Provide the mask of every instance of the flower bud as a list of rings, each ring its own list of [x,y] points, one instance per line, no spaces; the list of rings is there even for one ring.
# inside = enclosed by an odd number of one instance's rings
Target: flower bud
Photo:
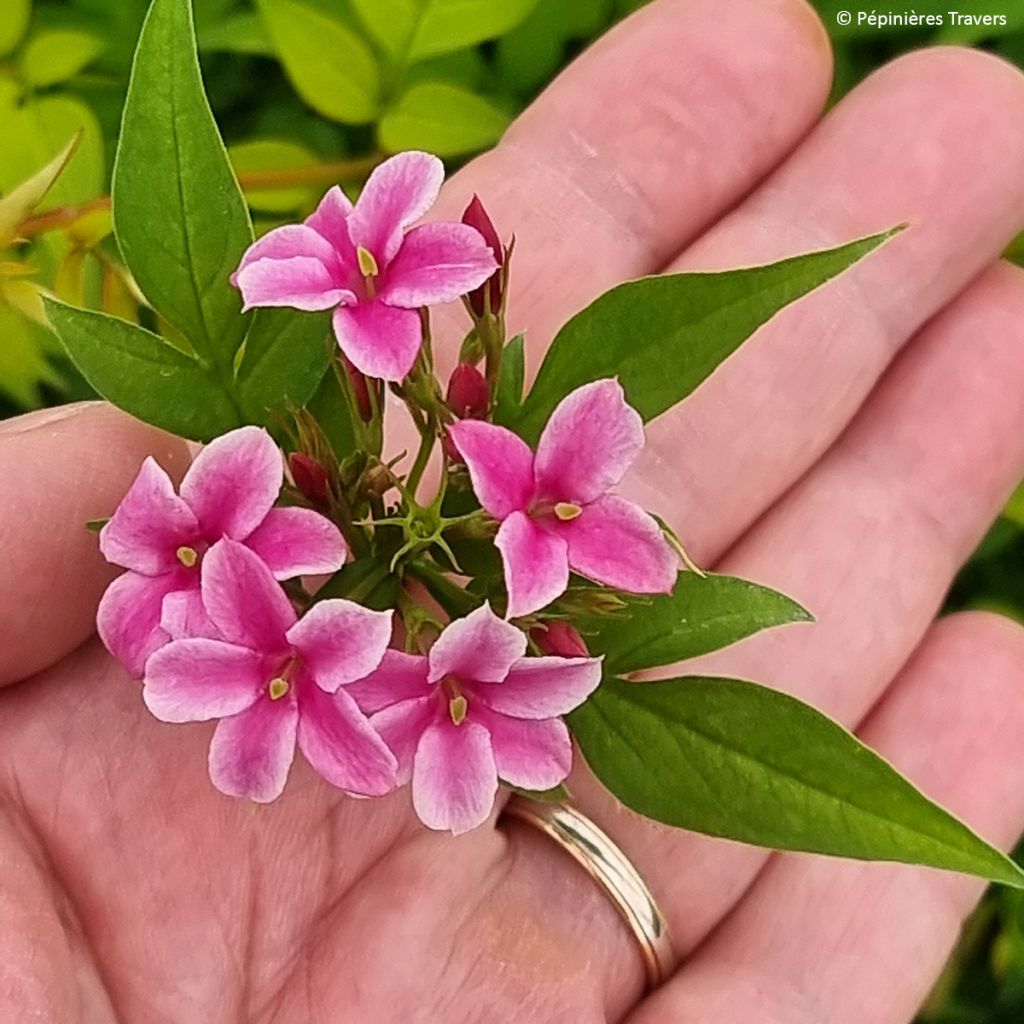
[[[311,503],[315,507],[321,509],[329,504],[329,482],[326,470],[317,460],[301,452],[294,452],[289,455],[288,462],[292,477],[296,487]]]
[[[449,380],[447,390],[447,403],[459,419],[483,419],[487,414],[490,401],[489,387],[484,377],[476,367],[466,363],[460,363],[453,372]]]
[[[569,658],[576,657],[589,657],[590,653],[582,637],[576,629],[564,621],[555,620],[546,623],[546,628],[538,627],[531,631],[531,637],[545,654]]]
[[[504,251],[496,230],[481,201],[475,194],[462,216],[462,222],[478,231],[494,255],[498,268],[489,279],[468,295],[469,302],[476,317],[482,317],[485,312],[485,298],[489,290],[490,311],[495,314],[500,309],[502,298],[502,280],[504,257]]]
[[[349,378],[358,413],[363,422],[369,423],[373,417],[373,413],[368,384],[366,377],[342,354],[340,357]]]

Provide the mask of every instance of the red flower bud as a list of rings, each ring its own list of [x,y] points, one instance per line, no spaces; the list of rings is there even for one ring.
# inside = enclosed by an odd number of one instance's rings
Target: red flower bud
[[[294,452],[289,455],[288,463],[295,486],[315,507],[322,509],[328,505],[329,487],[328,475],[324,467],[315,459],[301,452]]]
[[[583,639],[577,630],[566,622],[557,620],[548,622],[545,628],[539,627],[531,631],[531,636],[545,654],[571,658],[576,657],[589,657],[590,653]]]
[[[342,354],[341,359],[349,378],[359,415],[364,422],[370,422],[373,417],[373,413],[368,384],[366,377]]]
[[[490,402],[489,387],[484,377],[476,367],[467,363],[460,363],[453,372],[449,380],[447,390],[447,403],[459,419],[483,419],[487,414]]]
[[[489,279],[468,295],[470,305],[477,317],[483,317],[485,310],[485,298],[488,288],[490,293],[490,308],[492,313],[496,313],[500,307],[502,298],[502,280],[504,257],[504,250],[494,225],[476,194],[462,215],[462,222],[478,231],[491,250],[499,267]]]

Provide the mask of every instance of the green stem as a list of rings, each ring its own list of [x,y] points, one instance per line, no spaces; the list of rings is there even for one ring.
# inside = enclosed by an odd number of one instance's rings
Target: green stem
[[[407,491],[414,496],[422,479],[434,447],[436,430],[436,422],[431,415],[422,430],[421,442],[416,457],[405,484]]]

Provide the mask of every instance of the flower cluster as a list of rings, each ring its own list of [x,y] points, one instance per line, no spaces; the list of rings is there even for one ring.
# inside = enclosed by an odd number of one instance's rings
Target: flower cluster
[[[99,636],[141,686],[146,707],[163,722],[217,721],[208,757],[211,780],[223,792],[265,803],[282,794],[297,747],[322,779],[355,796],[379,797],[411,781],[412,804],[425,825],[458,833],[476,827],[491,814],[500,784],[537,792],[560,786],[572,769],[572,742],[563,717],[581,705],[601,682],[602,666],[571,621],[621,608],[620,595],[670,592],[680,566],[676,549],[656,519],[614,491],[644,445],[643,423],[614,378],[592,381],[562,397],[533,449],[512,428],[493,422],[503,359],[511,245],[503,246],[481,202],[474,198],[461,222],[417,224],[437,196],[444,173],[436,157],[405,152],[377,167],[354,204],[335,187],[305,222],[273,229],[245,252],[233,279],[248,306],[288,306],[298,311],[333,310],[336,381],[355,442],[339,450],[310,409],[296,410],[274,437],[259,425],[240,427],[205,446],[178,486],[150,459],[99,534],[104,557],[126,570],[105,593],[98,612]],[[443,389],[433,369],[430,307],[461,298],[471,323],[458,366]],[[410,464],[383,457],[380,442],[387,389],[403,403],[422,440]],[[420,499],[430,462],[440,464],[440,483],[429,502]]]

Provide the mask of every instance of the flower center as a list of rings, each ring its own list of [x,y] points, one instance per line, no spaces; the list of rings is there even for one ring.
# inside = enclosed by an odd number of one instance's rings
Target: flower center
[[[581,506],[574,503],[566,502],[559,502],[554,505],[554,513],[557,519],[564,522],[572,521],[578,517],[582,512]]]
[[[529,515],[535,519],[540,519],[552,517],[562,522],[568,522],[574,520],[580,516],[583,510],[581,505],[573,502],[560,501],[538,500],[529,509]]]
[[[191,546],[184,545],[177,548],[176,552],[176,556],[179,562],[186,568],[192,568],[197,564],[199,557],[199,553]]]
[[[380,273],[378,264],[373,254],[363,246],[358,246],[356,251],[359,268],[365,282],[368,298],[373,299],[376,294],[376,281]]]
[[[458,681],[453,676],[447,676],[441,683],[443,693],[448,702],[448,711],[454,725],[459,726],[466,719],[468,712],[468,701],[461,691]]]
[[[294,684],[294,674],[298,666],[298,657],[293,654],[284,662],[277,675],[271,678],[267,686],[267,694],[273,702],[281,699],[288,694]]]

